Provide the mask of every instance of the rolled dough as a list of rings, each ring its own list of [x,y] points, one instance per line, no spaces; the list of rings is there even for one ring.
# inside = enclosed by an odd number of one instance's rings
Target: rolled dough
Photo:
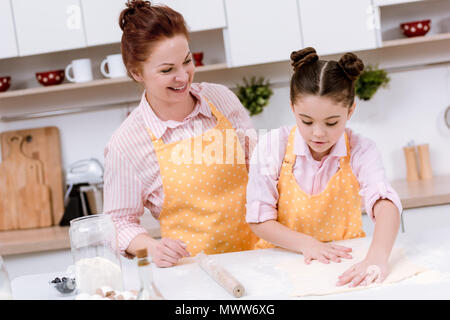
[[[409,260],[404,253],[402,248],[394,247],[390,256],[389,265],[390,272],[387,278],[380,284],[374,283],[368,286],[359,286],[352,288],[348,287],[348,284],[338,287],[336,284],[339,276],[352,266],[357,263],[363,260],[366,255],[369,245],[366,239],[352,239],[335,243],[352,248],[352,259],[341,259],[341,263],[331,262],[328,264],[324,264],[315,260],[309,265],[305,264],[302,254],[297,258],[289,259],[281,262],[275,267],[280,271],[284,272],[292,281],[294,289],[290,296],[307,296],[337,294],[357,290],[362,290],[391,284],[406,279],[422,272],[427,271],[427,269],[416,265]]]

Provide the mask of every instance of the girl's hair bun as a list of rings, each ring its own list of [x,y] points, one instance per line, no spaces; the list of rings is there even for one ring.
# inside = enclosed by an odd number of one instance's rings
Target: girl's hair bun
[[[357,79],[364,68],[364,64],[361,59],[357,57],[354,53],[348,52],[350,53],[346,53],[339,59],[338,64],[349,79],[353,81]]]
[[[122,11],[120,15],[119,21],[119,25],[122,31],[123,31],[127,22],[129,16],[133,15],[136,11],[137,10],[144,8],[151,8],[151,4],[150,1],[136,0],[128,0],[125,4],[127,8]]]
[[[311,47],[308,47],[301,50],[295,51],[291,53],[290,57],[291,61],[291,65],[293,66],[294,71],[296,71],[299,69],[305,64],[313,63],[319,59],[315,49]]]

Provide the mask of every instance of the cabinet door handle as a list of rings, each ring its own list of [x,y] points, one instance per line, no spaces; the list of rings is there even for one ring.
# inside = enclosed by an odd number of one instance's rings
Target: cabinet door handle
[[[67,17],[66,24],[68,29],[71,30],[76,30],[81,29],[81,9],[79,5],[69,5],[66,10]]]

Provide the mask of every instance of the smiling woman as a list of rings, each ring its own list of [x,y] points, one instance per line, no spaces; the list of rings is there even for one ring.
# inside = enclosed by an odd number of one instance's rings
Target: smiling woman
[[[196,254],[202,251],[209,254],[253,249],[256,238],[245,221],[245,189],[248,178],[247,167],[252,141],[246,144],[245,131],[253,129],[249,115],[238,99],[228,88],[217,84],[193,82],[195,70],[189,46],[188,32],[182,15],[166,6],[153,5],[148,1],[129,1],[120,16],[119,23],[122,30],[122,55],[129,76],[144,87],[144,92],[139,105],[114,133],[105,151],[104,196],[104,213],[111,215],[118,231],[119,248],[124,256],[133,257],[138,249],[147,248],[157,266],[166,267],[174,265],[183,257]],[[144,212],[144,208],[149,209],[152,215],[160,221],[162,237],[160,241],[153,239],[138,222]],[[181,145],[181,150],[197,150],[200,145],[200,158],[192,164],[189,153],[186,161],[175,161],[174,156]],[[216,150],[218,155],[236,149],[232,156],[226,154],[227,161],[210,162],[205,160],[210,150]]]

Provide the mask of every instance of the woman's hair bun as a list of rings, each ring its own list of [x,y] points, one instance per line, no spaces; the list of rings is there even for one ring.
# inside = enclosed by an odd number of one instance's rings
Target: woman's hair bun
[[[151,3],[150,1],[136,0],[131,0],[127,2],[126,5],[129,9],[137,9],[145,7],[151,7]]]
[[[122,31],[124,30],[127,20],[127,18],[131,15],[133,15],[136,11],[137,10],[144,8],[151,8],[151,2],[149,1],[137,0],[128,0],[125,4],[127,8],[123,10],[122,11],[120,15],[119,21],[119,25]]]
[[[294,71],[296,71],[300,68],[305,64],[313,63],[319,59],[315,49],[311,47],[307,47],[307,48],[292,52],[290,56],[291,61],[291,65],[293,66]]]
[[[362,60],[355,55],[354,53],[348,52],[343,55],[338,62],[338,64],[342,69],[348,78],[353,81],[357,79],[364,68],[364,64]]]

